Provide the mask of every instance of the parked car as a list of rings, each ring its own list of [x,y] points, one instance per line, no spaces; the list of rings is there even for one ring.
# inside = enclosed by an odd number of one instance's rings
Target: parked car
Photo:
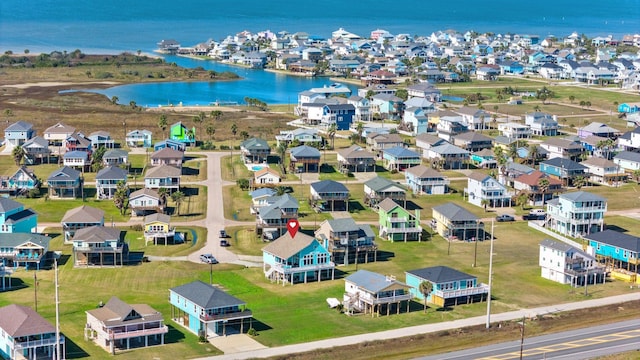
[[[523,220],[545,220],[546,218],[546,214],[539,215],[535,214],[527,214],[522,216]]]
[[[515,218],[512,216],[507,214],[497,215],[496,220],[498,222],[506,222],[515,221]]]
[[[544,209],[532,209],[529,214],[531,215],[542,216],[546,216],[546,213]]]
[[[230,246],[229,242],[228,241],[223,239],[224,240],[220,240],[220,246],[222,247],[226,247]]]
[[[220,229],[219,236],[221,238],[226,238],[228,237],[228,233],[227,235],[226,230],[222,229],[221,231]]]
[[[216,258],[211,254],[203,254],[201,255],[200,256],[200,260],[204,263],[213,264],[217,264],[218,262]]]

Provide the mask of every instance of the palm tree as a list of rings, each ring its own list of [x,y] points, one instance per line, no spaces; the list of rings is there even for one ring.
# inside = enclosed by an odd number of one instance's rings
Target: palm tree
[[[520,206],[522,210],[524,207],[527,203],[529,199],[529,195],[524,191],[522,191],[518,193],[518,194],[515,198],[515,202],[516,206]]]
[[[284,163],[284,161],[287,149],[287,143],[283,141],[278,146],[276,150],[280,160],[281,171],[285,174],[286,174],[286,169]]]
[[[636,180],[637,183],[640,183],[640,170],[634,170],[632,174],[633,174],[633,176]]]
[[[168,189],[164,187],[160,187],[157,192],[159,197],[159,204],[163,209],[164,210],[167,200],[169,193]]]
[[[214,124],[208,124],[206,127],[205,132],[206,130],[207,135],[209,135],[209,139],[212,140],[214,136],[216,131],[213,125]]]
[[[204,120],[204,117],[202,115],[204,115],[204,112],[200,112],[200,113],[201,115],[196,116],[193,117],[192,120],[198,129],[198,132],[201,133],[201,131],[200,127]]]
[[[575,100],[575,96],[574,95],[570,95],[569,98],[570,103],[571,103],[572,105]]]
[[[165,137],[165,131],[168,125],[167,117],[166,114],[162,114],[159,116],[158,125],[158,126],[162,132],[163,136],[164,139]]]
[[[117,104],[119,100],[119,98],[118,97],[114,95],[114,96],[111,97],[111,100],[110,100],[113,105],[117,105]]]
[[[538,145],[534,144],[530,144],[528,150],[528,157],[532,165],[536,165],[535,164],[539,156],[539,149]]]
[[[210,117],[214,118],[214,120],[218,120],[222,117],[223,113],[222,111],[218,110],[214,110],[210,112]]]
[[[508,158],[512,159],[512,161],[516,161],[515,160],[518,156],[518,154],[517,149],[518,151],[517,144],[515,143],[511,143],[513,144],[510,144],[506,154]]]
[[[287,186],[280,185],[275,187],[274,186],[275,195],[277,196],[281,196],[288,193],[291,193],[292,191],[291,187]]]
[[[23,159],[26,155],[26,151],[25,150],[22,146],[18,145],[13,148],[12,152],[12,156],[15,163],[18,167],[20,165]]]
[[[537,185],[538,187],[539,193],[541,194],[543,203],[544,205],[545,197],[545,196],[548,190],[549,190],[550,184],[549,180],[546,178],[540,178]]]
[[[433,285],[431,282],[427,281],[422,281],[419,286],[419,290],[422,295],[423,295],[424,301],[424,313],[426,313],[427,305],[427,299],[429,295],[432,291],[433,289]]]
[[[588,183],[587,178],[583,176],[576,176],[573,180],[573,185],[578,189],[580,189]]]
[[[117,183],[117,187],[113,197],[114,204],[119,211],[122,216],[128,207],[128,187],[124,181],[120,181]]]
[[[334,149],[334,143],[335,137],[337,130],[337,125],[334,123],[332,123],[329,127],[327,131],[329,136],[331,139],[331,148]]]
[[[489,200],[487,199],[482,199],[481,201],[481,205],[482,205],[485,212],[487,211],[487,207],[489,204]]]
[[[171,194],[171,197],[175,204],[176,211],[178,216],[180,215],[180,206],[182,202],[183,202],[185,198],[185,194],[184,193],[180,191],[176,191]]]
[[[362,122],[358,122],[356,126],[356,130],[359,138],[359,142],[362,142],[363,137],[362,136],[364,130],[364,126]]]

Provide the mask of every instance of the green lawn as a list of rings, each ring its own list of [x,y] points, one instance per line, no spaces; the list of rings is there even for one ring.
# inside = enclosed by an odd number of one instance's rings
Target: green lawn
[[[207,179],[207,163],[206,158],[193,158],[188,160],[183,164],[181,182],[190,182],[203,181]]]
[[[233,156],[233,168],[231,161],[231,156],[222,157],[221,162],[221,169],[222,179],[226,181],[235,181],[242,178],[249,178],[253,177],[253,173],[247,169],[247,168],[242,162],[241,157],[239,151],[235,150]]]

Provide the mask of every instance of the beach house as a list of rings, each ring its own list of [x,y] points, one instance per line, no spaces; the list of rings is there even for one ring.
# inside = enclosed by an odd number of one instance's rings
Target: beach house
[[[387,276],[366,270],[359,270],[345,278],[345,291],[343,299],[343,304],[345,311],[350,313],[359,312],[373,316],[386,313],[387,316],[395,311],[398,315],[404,306],[408,313],[410,303],[412,296],[408,285],[397,280],[392,276]]]
[[[422,240],[422,228],[420,225],[420,210],[416,209],[413,213],[408,210],[395,201],[390,198],[386,198],[378,204],[379,224],[379,236],[390,241]]]
[[[563,235],[574,237],[584,236],[604,230],[604,218],[607,208],[607,200],[599,195],[583,191],[577,191],[563,194],[561,194],[558,198],[547,201],[547,212],[546,227]]]
[[[440,195],[448,193],[448,187],[450,182],[447,177],[436,170],[423,165],[419,165],[410,168],[405,171],[405,178],[407,186],[412,190],[414,194],[425,194],[429,195],[434,194],[440,194]]]
[[[582,250],[565,243],[548,239],[545,239],[539,243],[539,265],[541,268],[541,276],[546,279],[554,281],[563,284],[571,284],[572,287],[582,286],[585,284],[605,283],[605,268],[599,264],[594,256],[589,254]]]
[[[37,213],[30,209],[25,209],[23,204],[8,198],[0,197],[0,233],[35,233],[37,230]]]
[[[115,227],[95,226],[91,226],[76,230],[72,240],[73,244],[73,255],[74,267],[82,266],[86,267],[101,266],[123,266],[125,262],[124,258],[128,256],[128,245],[123,241],[121,230]]]
[[[11,124],[5,128],[4,133],[4,138],[9,147],[21,146],[27,141],[35,136],[35,131],[32,124],[20,120]]]
[[[104,210],[93,207],[82,205],[82,206],[71,209],[66,212],[61,221],[62,228],[64,233],[64,243],[70,243],[76,231],[87,227],[96,226],[104,226]]]
[[[377,247],[374,241],[375,235],[369,224],[356,224],[352,218],[347,217],[345,218],[331,219],[323,221],[315,232],[315,236],[329,251],[334,262],[346,265],[353,263],[366,263],[371,260],[376,262],[377,256]]]
[[[477,277],[446,266],[435,266],[412,270],[405,272],[407,286],[409,285],[412,296],[420,300],[425,301],[425,295],[420,290],[420,286],[423,282],[427,282],[431,284],[431,290],[426,296],[426,302],[434,304],[441,307],[455,306],[459,305],[479,302],[487,300],[489,288],[488,285],[478,282]]]
[[[434,229],[439,235],[448,240],[461,240],[465,241],[479,239],[483,239],[485,235],[484,232],[484,223],[480,221],[480,218],[467,210],[454,203],[449,202],[432,208],[432,214],[434,221]]]
[[[56,358],[61,359],[65,359],[66,349],[65,336],[61,334],[57,336],[55,327],[48,321],[31,308],[22,305],[12,304],[0,307],[0,352],[0,356],[10,360]],[[59,358],[56,353],[57,349],[60,349]]]

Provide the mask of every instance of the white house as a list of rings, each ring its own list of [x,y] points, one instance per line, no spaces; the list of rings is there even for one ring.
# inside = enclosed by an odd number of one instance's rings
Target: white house
[[[511,205],[511,199],[514,194],[510,191],[496,179],[484,173],[478,172],[474,172],[468,175],[468,184],[464,191],[468,197],[468,201],[477,206],[484,207],[483,200],[487,200],[489,202],[485,205],[492,207],[507,207]]]
[[[527,113],[525,116],[525,124],[530,126],[533,135],[540,136],[556,136],[558,133],[558,128],[559,128],[556,115],[551,115],[546,113],[538,112],[534,112],[532,113]]]
[[[266,167],[254,173],[254,185],[261,184],[276,184],[281,181],[280,174],[276,171],[268,167]]]
[[[531,136],[532,131],[529,125],[512,122],[502,123],[498,124],[498,129],[502,135],[510,139],[527,138]]]
[[[598,195],[583,191],[574,192],[561,194],[558,198],[553,199],[547,202],[547,212],[546,227],[563,235],[577,237],[601,231],[604,229],[604,216],[607,209],[607,203],[606,199]]]
[[[600,266],[595,257],[579,249],[565,243],[545,239],[540,243],[539,264],[541,268],[541,276],[546,279],[554,281],[563,284],[571,284],[572,287],[577,286],[582,286],[585,284],[604,283],[605,278],[604,273],[604,267]]]

